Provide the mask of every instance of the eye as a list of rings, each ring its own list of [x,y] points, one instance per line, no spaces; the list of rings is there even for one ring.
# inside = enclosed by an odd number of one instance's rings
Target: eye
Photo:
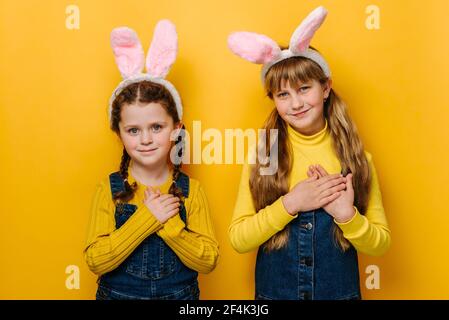
[[[137,134],[138,133],[138,129],[136,128],[130,128],[129,130],[128,128],[128,133],[132,134],[133,135]]]
[[[302,86],[302,88],[301,86],[299,90],[302,92],[306,92],[310,87],[311,86]]]
[[[158,124],[154,124],[152,127],[153,132],[159,132],[162,128],[162,126]]]
[[[277,94],[277,97],[280,98],[286,97],[288,94],[288,92],[281,92]]]

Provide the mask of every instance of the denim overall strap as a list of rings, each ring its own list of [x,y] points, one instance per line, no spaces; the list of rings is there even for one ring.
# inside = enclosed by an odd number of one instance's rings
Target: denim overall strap
[[[124,203],[117,203],[116,206],[116,215],[115,213],[116,227],[117,229],[122,226],[131,215],[137,210],[137,206],[132,204]],[[109,177],[112,196],[113,198],[117,193],[125,191],[125,186],[124,181],[119,172],[113,172]]]
[[[109,177],[112,196],[114,196],[119,192],[121,192],[125,190],[124,180],[121,176],[119,172],[115,172],[111,174],[110,175]]]

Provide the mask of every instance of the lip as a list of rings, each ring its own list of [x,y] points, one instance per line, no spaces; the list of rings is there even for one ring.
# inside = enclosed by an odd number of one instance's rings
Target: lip
[[[300,117],[307,113],[310,109],[308,109],[306,110],[301,112],[293,113],[291,115],[296,117]]]
[[[143,150],[138,150],[138,152],[146,154],[149,153],[153,152],[157,150],[157,148],[153,148],[155,149]]]

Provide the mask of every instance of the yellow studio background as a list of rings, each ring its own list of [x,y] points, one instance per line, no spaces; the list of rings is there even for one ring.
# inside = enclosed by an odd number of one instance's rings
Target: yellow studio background
[[[223,135],[226,128],[259,128],[272,108],[271,102],[265,97],[259,79],[260,68],[234,56],[227,48],[226,38],[231,31],[246,30],[265,34],[286,45],[296,26],[315,6],[324,5],[330,13],[311,43],[326,56],[333,73],[334,88],[346,101],[368,151],[372,153],[379,176],[384,203],[392,234],[392,247],[385,256],[377,258],[359,255],[362,295],[367,299],[449,299],[449,217],[447,208],[449,173],[447,166],[449,162],[447,85],[449,74],[448,18],[449,4],[446,0],[410,1],[365,0],[277,1],[211,1],[173,0],[155,1],[131,0],[124,1],[0,0],[0,140],[1,146],[0,299],[93,299],[96,291],[96,276],[89,271],[82,255],[92,197],[97,183],[119,166],[122,146],[108,127],[107,100],[120,79],[109,43],[110,32],[115,26],[127,25],[137,31],[146,52],[157,20],[167,17],[176,24],[179,37],[179,55],[167,79],[176,85],[184,102],[186,127],[191,133],[193,120],[201,120],[202,131],[216,127]],[[208,197],[221,253],[218,267],[209,275],[200,275],[201,299],[252,299],[255,252],[242,255],[233,250],[227,236],[241,171],[241,165],[202,165],[187,165],[187,172],[201,181]],[[370,30],[365,26],[366,8],[375,4],[380,10],[380,30]],[[380,289],[370,290],[365,287],[368,265],[378,265],[380,273]],[[80,29],[71,30],[66,27],[66,7],[76,4],[80,13]],[[71,265],[79,267],[80,289],[68,289],[66,268]]]

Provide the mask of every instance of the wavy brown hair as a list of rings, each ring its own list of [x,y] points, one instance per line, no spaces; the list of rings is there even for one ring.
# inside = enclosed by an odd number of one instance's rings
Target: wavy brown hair
[[[119,124],[121,120],[121,111],[124,105],[138,103],[142,104],[155,103],[159,103],[165,109],[167,113],[172,119],[175,125],[180,122],[176,107],[175,101],[170,93],[163,85],[149,81],[141,81],[141,82],[130,84],[120,92],[112,103],[111,122],[111,129],[120,137],[120,133]],[[131,159],[124,147],[120,165],[119,172],[125,183],[125,191],[115,194],[113,201],[118,202],[129,202],[134,196],[137,186],[135,181],[131,186],[128,181],[128,169]],[[181,162],[173,164],[173,181],[168,192],[178,197],[183,201],[183,196],[182,192],[175,182],[180,174],[181,166]],[[183,150],[183,135],[179,134],[175,142],[176,151],[181,159]]]
[[[333,149],[340,162],[344,176],[349,172],[353,173],[354,203],[361,214],[365,214],[367,206],[371,179],[371,174],[363,145],[356,128],[347,111],[347,107],[332,88],[328,98],[324,103],[323,113],[328,123]],[[267,130],[278,129],[278,170],[274,175],[259,175],[259,169],[263,166],[258,160],[252,168],[249,181],[253,202],[257,212],[271,204],[280,197],[289,192],[289,180],[292,168],[293,156],[292,146],[287,133],[287,124],[281,117],[275,107],[264,123],[263,128]],[[272,100],[274,94],[281,89],[281,84],[287,80],[292,88],[297,88],[300,82],[304,83],[315,79],[324,87],[328,80],[320,66],[310,59],[303,57],[292,57],[277,63],[270,68],[266,76],[265,85],[267,96]],[[289,231],[288,226],[272,236],[264,245],[264,251],[277,250],[285,246],[288,240]],[[333,233],[336,246],[345,252],[350,246],[349,241],[343,237],[341,229],[334,224]],[[264,148],[265,156],[270,156],[270,148]],[[266,145],[270,146],[269,134],[266,134]]]

